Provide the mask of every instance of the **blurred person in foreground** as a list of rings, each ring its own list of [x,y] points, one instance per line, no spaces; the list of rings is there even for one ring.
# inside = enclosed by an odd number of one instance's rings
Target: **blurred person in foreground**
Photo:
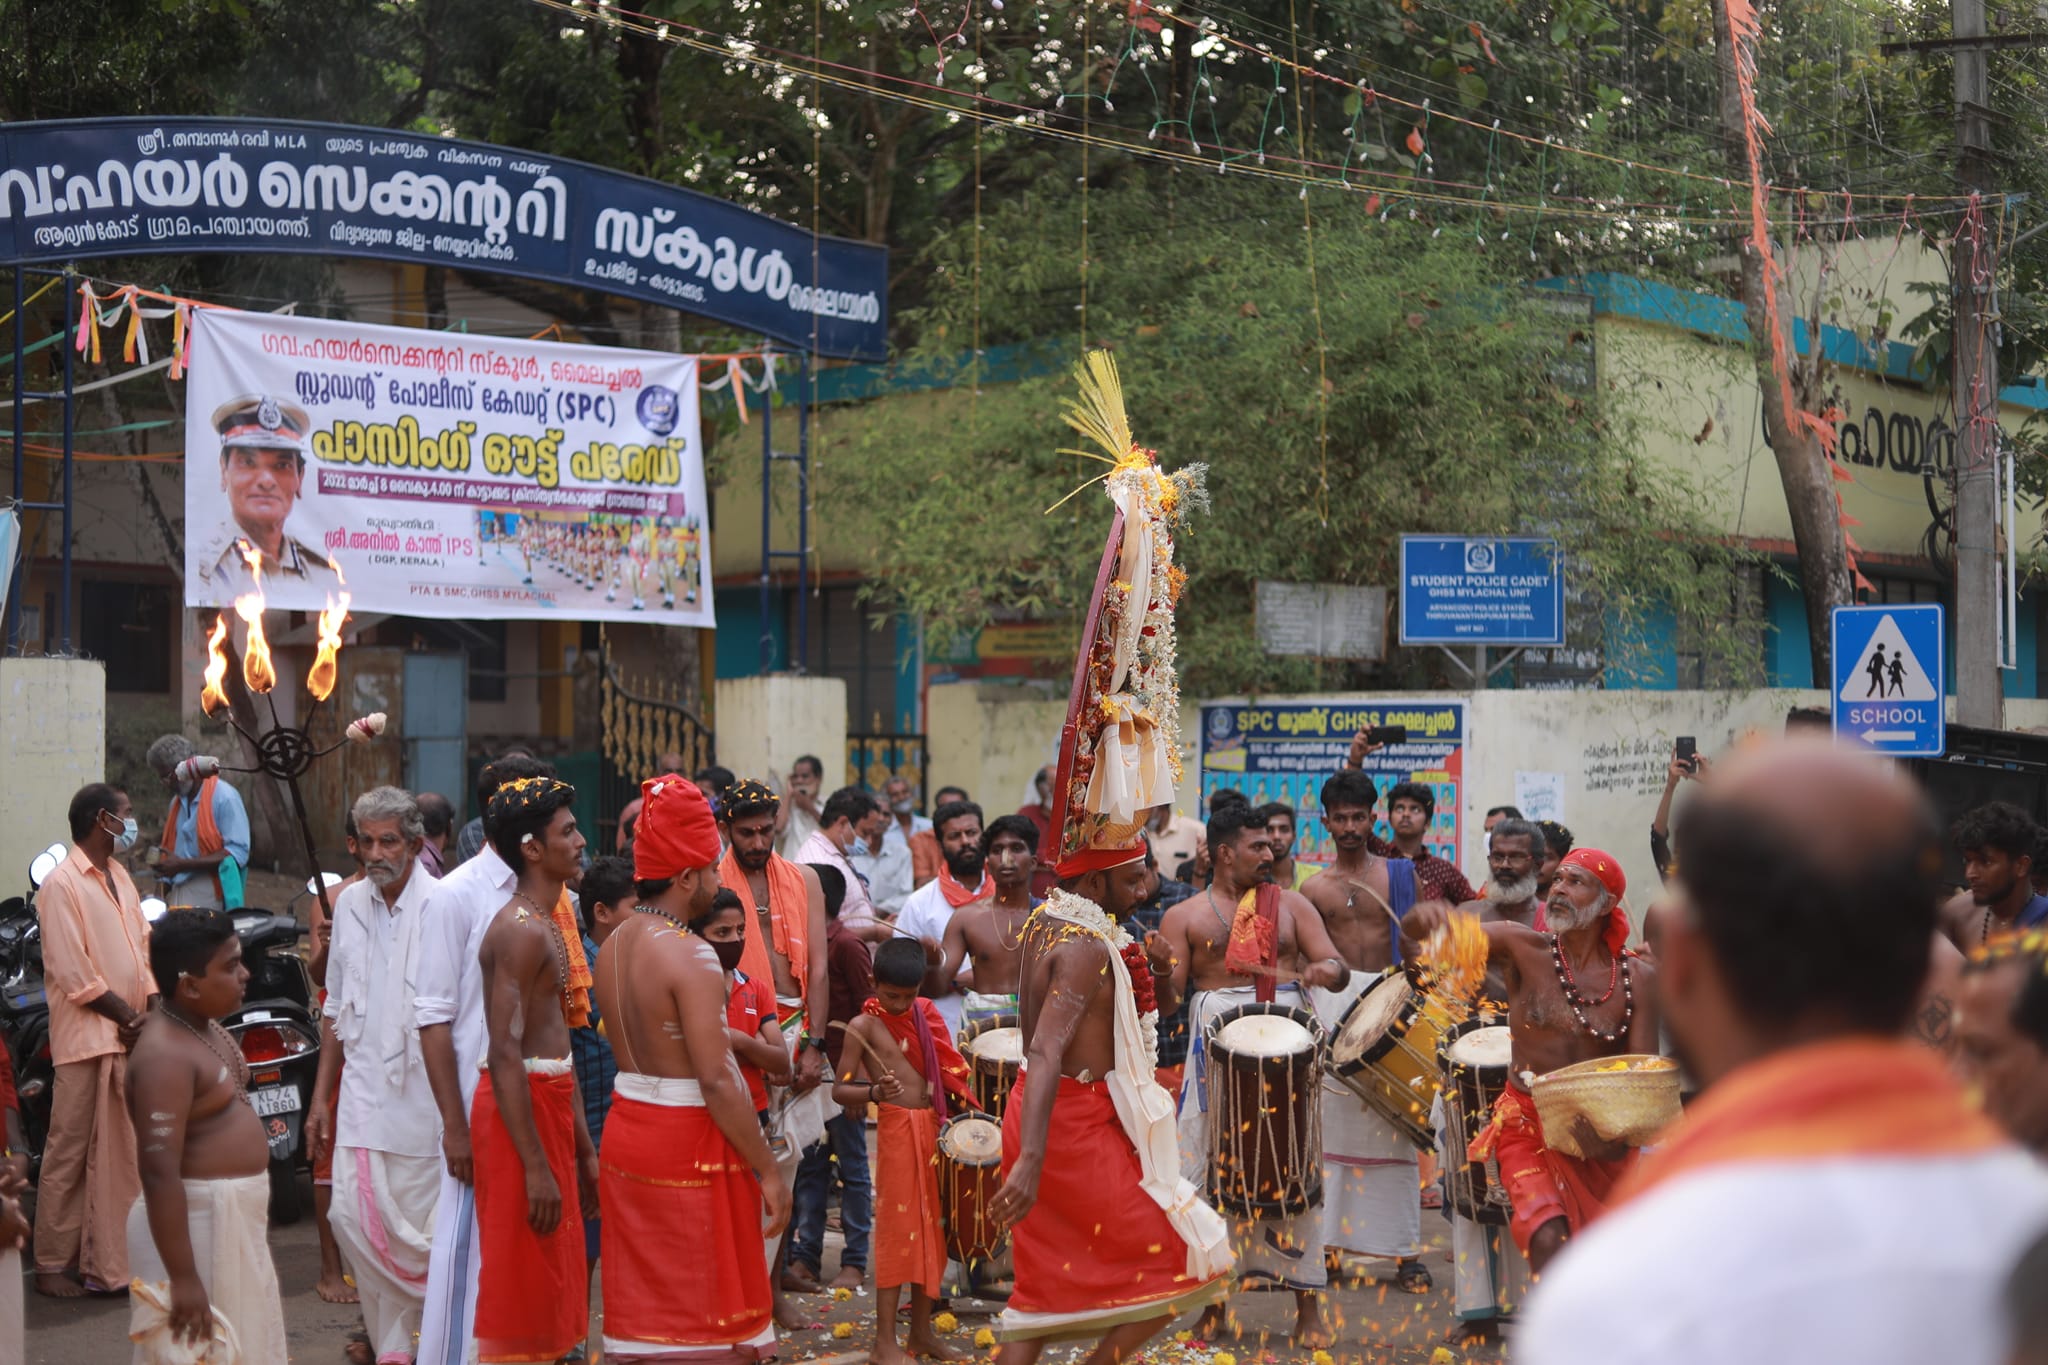
[[[2006,1353],[1996,1294],[2002,1277],[2048,1219],[2048,1175],[1969,1103],[1937,1058],[1899,1037],[1923,985],[1939,898],[1940,840],[1924,795],[1873,758],[1811,741],[1785,742],[1732,757],[1677,821],[1673,913],[1661,932],[1661,988],[1676,1048],[1703,1087],[1700,1097],[1625,1183],[1604,1220],[1575,1243],[1536,1289],[1514,1351],[1524,1365],[1842,1360],[1867,1365],[1995,1365]]]
[[[1973,1096],[2012,1137],[2040,1157],[2048,1158],[2048,930],[1996,939],[1970,957],[1963,970],[1956,1011],[1956,1071]]]

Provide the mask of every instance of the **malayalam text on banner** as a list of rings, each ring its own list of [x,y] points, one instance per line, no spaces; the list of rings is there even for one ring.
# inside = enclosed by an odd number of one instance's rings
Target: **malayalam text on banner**
[[[1424,840],[1428,852],[1459,863],[1463,752],[1463,704],[1426,701],[1310,699],[1278,703],[1208,702],[1201,706],[1201,785],[1205,807],[1213,792],[1227,787],[1240,791],[1256,806],[1280,801],[1296,809],[1298,861],[1326,865],[1336,853],[1321,819],[1320,793],[1323,783],[1343,766],[1353,737],[1364,727],[1404,726],[1408,741],[1369,754],[1363,766],[1381,796],[1375,833],[1391,841],[1392,833],[1385,819],[1386,792],[1396,784],[1413,781],[1429,787],[1435,810]]]
[[[707,628],[713,626],[696,359],[670,354],[453,334],[226,310],[200,310],[194,318],[186,413],[186,603],[226,608],[254,585],[250,553],[260,556],[267,603],[274,608],[319,611],[345,583],[354,611],[426,616],[650,621]]]

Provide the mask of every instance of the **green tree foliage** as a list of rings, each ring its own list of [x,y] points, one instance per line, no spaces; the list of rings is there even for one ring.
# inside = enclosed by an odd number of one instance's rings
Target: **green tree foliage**
[[[1313,665],[1264,655],[1246,628],[1256,580],[1393,584],[1400,532],[1502,533],[1543,528],[1560,536],[1575,585],[1624,617],[1661,600],[1700,620],[1726,603],[1726,555],[1685,537],[1686,495],[1635,458],[1629,440],[1578,394],[1553,380],[1555,331],[1524,305],[1515,272],[1417,222],[1363,216],[1343,195],[1312,201],[1316,274],[1311,283],[1301,203],[1250,183],[1189,175],[1165,204],[1140,184],[1092,197],[1088,336],[1114,340],[1137,434],[1170,466],[1206,462],[1214,510],[1196,519],[1181,548],[1191,582],[1180,625],[1189,685],[1206,692],[1304,687],[1317,680]],[[1057,412],[1072,379],[1064,372],[1021,383],[873,403],[855,417],[825,417],[820,501],[867,549],[874,590],[941,630],[976,628],[1001,610],[1068,615],[1085,601],[1109,518],[1095,489],[1049,511],[1102,467],[1059,451]],[[1019,339],[1076,333],[1078,203],[1059,186],[1020,196],[981,225],[978,308],[985,340]],[[933,304],[913,322],[941,351],[971,336],[977,323],[973,224],[935,243]],[[1360,679],[1427,683],[1442,661],[1431,651]]]

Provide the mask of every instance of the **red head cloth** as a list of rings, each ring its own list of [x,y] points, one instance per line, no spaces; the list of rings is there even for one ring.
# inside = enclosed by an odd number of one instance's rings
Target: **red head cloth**
[[[1142,837],[1129,846],[1106,848],[1089,847],[1079,850],[1060,860],[1055,866],[1055,875],[1063,880],[1078,878],[1092,872],[1107,870],[1145,858],[1146,846]]]
[[[1574,850],[1561,860],[1559,867],[1577,866],[1591,873],[1617,901],[1625,894],[1626,880],[1619,861],[1609,854],[1596,849],[1582,847]]]
[[[678,776],[667,775],[642,782],[642,810],[635,831],[634,855],[636,879],[654,881],[669,880],[688,868],[704,868],[717,862],[721,853],[720,839],[710,806],[694,782]]]

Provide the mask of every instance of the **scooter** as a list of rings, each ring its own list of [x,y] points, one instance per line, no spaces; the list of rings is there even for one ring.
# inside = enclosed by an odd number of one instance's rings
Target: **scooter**
[[[50,1120],[54,1083],[54,1066],[49,1033],[49,1012],[44,983],[40,925],[34,909],[35,892],[69,852],[61,842],[38,854],[31,864],[29,893],[0,901],[0,1035],[4,1035],[14,1075],[32,1180],[38,1172]]]
[[[248,907],[232,913],[249,977],[243,1008],[220,1021],[239,1046],[249,1066],[249,1102],[264,1125],[269,1148],[270,1218],[274,1224],[292,1224],[302,1214],[297,1175],[312,1164],[304,1125],[318,1070],[320,1035],[313,985],[305,959],[293,950],[306,930],[294,917]]]

